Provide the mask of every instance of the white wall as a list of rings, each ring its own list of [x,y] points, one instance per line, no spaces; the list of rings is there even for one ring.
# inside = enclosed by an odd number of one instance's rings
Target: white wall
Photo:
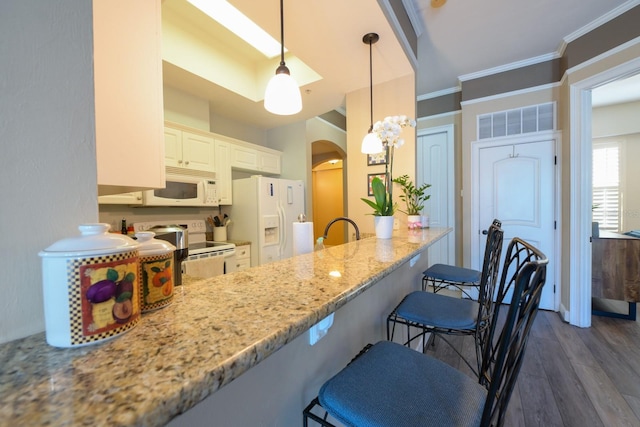
[[[637,133],[640,133],[640,120],[638,120],[640,113],[640,102],[630,102],[619,104],[593,108],[592,115],[592,137],[596,138]]]
[[[86,222],[95,222],[98,216],[95,147],[95,132],[93,81],[92,12],[91,2],[80,0],[60,0],[52,3],[35,0],[3,0],[0,6],[0,115],[0,137],[3,165],[0,169],[0,237],[0,270],[3,276],[0,285],[0,344],[44,330],[41,266],[38,252],[60,239],[78,234],[77,225]]]
[[[167,121],[183,124],[183,125],[209,132],[210,130],[209,104],[207,100],[193,96],[184,92],[165,85],[163,89],[164,118]]]

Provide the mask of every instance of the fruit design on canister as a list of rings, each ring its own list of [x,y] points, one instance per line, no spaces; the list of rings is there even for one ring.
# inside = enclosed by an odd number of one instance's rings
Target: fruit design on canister
[[[139,287],[136,274],[136,263],[126,263],[106,266],[102,268],[94,266],[85,269],[83,276],[84,297],[82,302],[83,328],[85,335],[104,332],[117,328],[135,319],[139,316],[137,287]]]
[[[143,281],[143,298],[142,307],[143,311],[150,309],[157,308],[168,302],[173,295],[173,272],[172,268],[173,260],[172,253],[159,259],[158,257],[141,260]]]

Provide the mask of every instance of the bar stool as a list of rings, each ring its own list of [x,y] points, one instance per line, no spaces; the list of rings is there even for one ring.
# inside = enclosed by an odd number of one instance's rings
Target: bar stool
[[[437,335],[454,350],[465,364],[477,375],[479,375],[482,355],[486,342],[486,335],[494,310],[494,295],[498,279],[504,234],[499,221],[494,221],[489,229],[486,243],[478,297],[477,301],[424,291],[416,291],[407,295],[389,315],[387,319],[387,340],[393,341],[396,325],[405,325],[407,335],[403,345],[410,346],[418,338],[422,338],[422,352],[425,352],[427,344],[427,334],[431,334],[428,339],[432,342]],[[446,339],[445,335],[470,335],[474,337],[476,358],[476,368]]]
[[[496,344],[486,346],[480,379],[473,379],[445,363],[396,343],[383,341],[367,346],[351,363],[322,385],[319,393],[303,411],[303,426],[308,427],[308,421],[312,420],[323,426],[334,426],[333,419],[350,426],[397,427],[434,426],[483,427],[504,425],[507,407],[519,373],[532,325],[538,310],[543,286],[545,282],[548,259],[538,249],[515,237],[509,245],[498,292],[497,304],[502,305],[508,290],[513,290],[509,306],[495,311],[488,334],[489,341]]]
[[[434,293],[436,293],[451,286],[461,291],[462,295],[469,299],[473,299],[469,291],[469,287],[474,287],[479,289],[481,276],[481,271],[473,269],[438,263],[431,266],[423,272],[422,285],[422,290],[426,291],[430,283]],[[500,220],[494,219],[493,224],[501,225]],[[483,233],[488,235],[488,231],[484,230]]]

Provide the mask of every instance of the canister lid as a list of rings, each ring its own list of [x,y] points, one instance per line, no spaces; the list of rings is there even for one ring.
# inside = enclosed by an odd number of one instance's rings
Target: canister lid
[[[100,255],[105,254],[122,252],[139,248],[139,244],[131,238],[121,234],[109,233],[110,225],[105,223],[95,223],[93,224],[82,224],[77,227],[82,235],[66,238],[58,241],[39,253],[41,257],[58,257],[85,256],[93,254]]]
[[[154,238],[155,233],[150,231],[141,231],[134,234],[139,244],[140,244],[139,251],[140,256],[159,255],[163,255],[169,253],[173,253],[176,249],[176,247],[170,243],[166,241]]]

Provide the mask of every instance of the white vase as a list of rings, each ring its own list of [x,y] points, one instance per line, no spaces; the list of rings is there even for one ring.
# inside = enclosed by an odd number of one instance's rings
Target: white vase
[[[374,216],[374,224],[376,237],[382,239],[388,239],[392,237],[393,228],[394,222],[394,216]]]
[[[407,218],[407,226],[409,229],[413,229],[422,228],[421,217],[420,215],[408,215]]]

